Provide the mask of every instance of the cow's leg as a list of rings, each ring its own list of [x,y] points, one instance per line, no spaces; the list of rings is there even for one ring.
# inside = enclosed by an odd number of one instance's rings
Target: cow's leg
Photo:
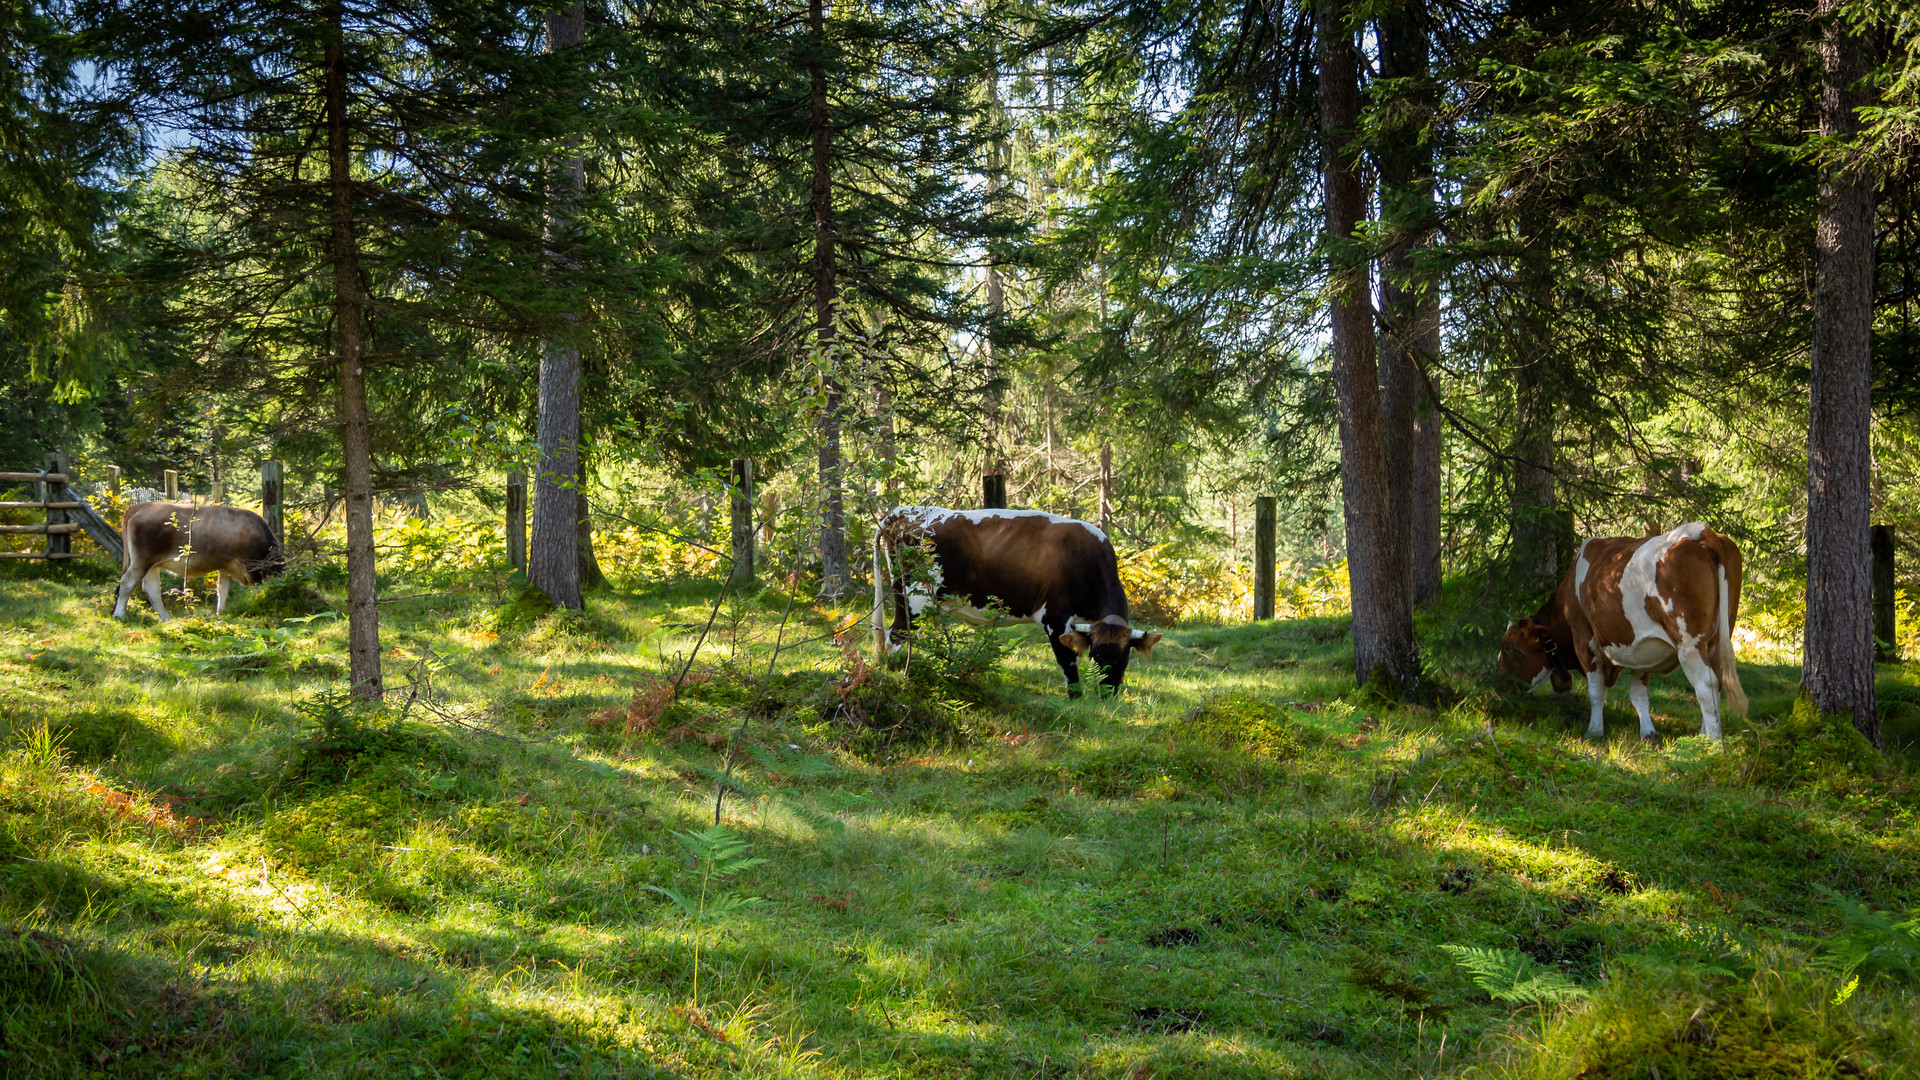
[[[140,583],[141,575],[137,567],[130,562],[119,580],[116,595],[116,602],[113,615],[117,620],[126,618],[127,607],[134,588]]]
[[[1678,650],[1680,666],[1693,688],[1702,713],[1701,734],[1711,740],[1719,740],[1722,734],[1719,710],[1719,685],[1717,675],[1701,655],[1695,643],[1686,643]]]
[[[216,573],[216,615],[224,614],[224,610],[228,597],[232,580],[224,570]]]
[[[1605,733],[1603,714],[1604,702],[1607,688],[1604,675],[1599,670],[1590,670],[1586,674],[1591,711],[1587,737],[1591,739],[1604,739]]]
[[[170,621],[170,614],[163,603],[161,585],[161,569],[156,566],[146,573],[143,584],[145,592],[154,610],[162,622]]]
[[[1067,629],[1063,627],[1056,631],[1050,631],[1049,638],[1056,660],[1062,671],[1066,682],[1068,698],[1081,698],[1082,692],[1078,667],[1079,653],[1061,643],[1060,637]]]
[[[1652,723],[1650,711],[1650,671],[1633,671],[1629,692],[1629,696],[1639,718],[1641,738],[1652,739],[1656,734]]]

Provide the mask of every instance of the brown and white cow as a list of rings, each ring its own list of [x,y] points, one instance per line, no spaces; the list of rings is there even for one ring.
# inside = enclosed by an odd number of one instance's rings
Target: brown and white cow
[[[1611,537],[1587,539],[1552,599],[1534,615],[1508,627],[1497,660],[1502,669],[1535,687],[1551,679],[1557,693],[1571,689],[1570,665],[1586,674],[1591,710],[1588,738],[1604,738],[1603,705],[1606,692],[1622,669],[1634,672],[1629,695],[1638,715],[1643,739],[1653,737],[1648,678],[1680,668],[1691,684],[1702,713],[1702,734],[1711,740],[1721,738],[1721,694],[1732,715],[1745,715],[1748,704],[1738,677],[1732,641],[1740,597],[1742,558],[1734,543],[1696,521],[1661,535],[1641,538]]]
[[[1068,697],[1081,697],[1078,661],[1086,653],[1100,669],[1104,689],[1117,694],[1133,651],[1148,655],[1162,636],[1129,627],[1127,598],[1119,578],[1115,550],[1103,531],[1089,523],[1040,511],[997,509],[966,511],[926,506],[901,506],[880,518],[874,552],[876,593],[872,619],[876,641],[898,648],[897,640],[929,606],[974,625],[1035,623],[1044,629],[1066,680]],[[931,585],[908,582],[903,561],[907,548],[925,544],[932,550]],[[882,563],[890,564],[894,611],[891,634],[883,624],[880,582],[887,579]],[[1005,611],[996,618],[984,610],[996,602]]]
[[[162,622],[171,618],[161,599],[160,572],[167,569],[187,579],[217,572],[216,613],[223,613],[232,581],[252,584],[285,570],[283,551],[263,518],[251,511],[225,506],[149,502],[129,506],[122,518],[124,569],[118,585],[114,617],[124,619],[132,589],[142,582],[149,601]]]

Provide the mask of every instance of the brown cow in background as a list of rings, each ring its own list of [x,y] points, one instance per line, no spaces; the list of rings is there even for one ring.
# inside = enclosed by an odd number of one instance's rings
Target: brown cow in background
[[[1642,738],[1653,738],[1648,677],[1680,669],[1691,684],[1702,713],[1702,736],[1720,739],[1722,694],[1729,712],[1744,716],[1748,704],[1738,677],[1732,639],[1742,584],[1742,558],[1732,541],[1698,521],[1652,537],[1606,537],[1587,539],[1552,599],[1534,615],[1508,627],[1496,660],[1506,672],[1536,687],[1551,680],[1556,693],[1571,689],[1570,667],[1585,673],[1591,706],[1589,738],[1604,738],[1603,698],[1621,670],[1633,672],[1629,696],[1639,718]]]
[[[195,506],[190,504],[150,502],[129,507],[121,520],[125,568],[118,585],[114,617],[124,619],[132,589],[142,582],[149,601],[162,622],[171,618],[161,599],[159,572],[168,570],[189,578],[217,573],[216,613],[223,613],[232,581],[254,584],[285,569],[283,550],[263,518],[250,511],[222,505]]]

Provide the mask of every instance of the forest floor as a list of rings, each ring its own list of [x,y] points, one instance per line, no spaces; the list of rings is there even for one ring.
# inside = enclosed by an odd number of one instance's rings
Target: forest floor
[[[1920,790],[1909,755],[1876,756],[1847,729],[1793,710],[1795,668],[1742,666],[1754,718],[1710,746],[1679,675],[1654,680],[1661,743],[1643,746],[1622,686],[1608,705],[1609,739],[1586,742],[1584,695],[1498,695],[1484,639],[1430,634],[1435,687],[1423,703],[1398,704],[1353,688],[1344,620],[1174,628],[1117,700],[1067,700],[1037,631],[931,631],[905,671],[871,668],[820,637],[857,613],[821,611],[771,590],[718,603],[711,583],[593,596],[588,615],[547,614],[503,588],[474,586],[382,605],[388,703],[370,710],[343,702],[345,626],[329,615],[334,587],[296,578],[238,593],[227,616],[112,621],[109,571],[8,566],[0,575],[0,1075],[36,1077],[895,1077],[1920,1076],[1920,933],[1895,925],[1920,907]],[[1920,667],[1881,669],[1893,742],[1920,743]],[[667,683],[718,611],[677,695]],[[730,788],[713,832],[716,783]]]

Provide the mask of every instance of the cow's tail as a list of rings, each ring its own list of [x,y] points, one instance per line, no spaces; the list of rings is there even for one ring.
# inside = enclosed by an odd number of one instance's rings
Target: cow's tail
[[[1717,559],[1716,573],[1718,588],[1718,675],[1726,712],[1732,715],[1744,717],[1748,711],[1748,701],[1738,677],[1732,632],[1738,584],[1739,564],[1735,562],[1733,573],[1736,579],[1730,588],[1727,560],[1723,557]]]

